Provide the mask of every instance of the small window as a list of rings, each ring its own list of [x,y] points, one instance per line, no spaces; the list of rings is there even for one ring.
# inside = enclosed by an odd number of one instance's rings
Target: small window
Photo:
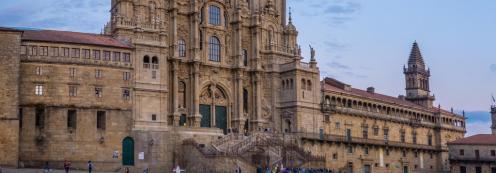
[[[67,127],[71,129],[76,129],[77,121],[77,111],[75,110],[68,110],[67,115]]]
[[[97,111],[97,129],[100,130],[105,130],[106,128],[106,112],[104,111]]]
[[[388,141],[389,137],[389,129],[383,129],[384,137],[384,141]]]
[[[71,78],[74,78],[75,77],[77,72],[76,68],[69,68],[69,74]]]
[[[156,79],[157,78],[157,74],[156,71],[152,71],[152,79]]]
[[[38,66],[37,68],[36,66],[36,75],[42,75],[43,74],[43,70],[42,67]]]
[[[147,69],[150,68],[150,57],[148,56],[144,56],[143,61],[143,68]]]
[[[23,45],[22,45],[20,50],[20,54],[22,55],[26,55],[27,53],[27,46]]]
[[[181,39],[181,40],[178,41],[178,51],[179,57],[186,57],[186,45],[185,41]]]
[[[152,114],[151,119],[152,117],[152,121],[156,121],[157,119],[157,118],[156,114]]]
[[[131,61],[130,53],[123,53],[123,62],[130,63]]]
[[[212,5],[210,6],[209,7],[209,22],[211,25],[220,26],[221,24],[221,9],[219,7]]]
[[[73,97],[77,96],[77,86],[70,85],[69,88],[69,96]]]
[[[340,122],[336,122],[335,124],[335,128],[338,129],[340,129]]]
[[[367,155],[369,154],[369,148],[368,147],[364,147],[364,154]]]
[[[103,60],[106,61],[110,61],[111,59],[111,52],[109,51],[103,51]]]
[[[495,150],[491,150],[491,156],[496,156],[496,151]]]
[[[248,51],[245,49],[244,48],[242,52],[243,64],[244,66],[248,66]]]
[[[349,145],[351,146],[347,146],[347,153],[352,154],[353,152],[353,146]]]
[[[116,62],[120,62],[121,60],[121,53],[119,52],[114,52],[113,55],[113,61]]]
[[[80,49],[76,48],[73,48],[72,51],[72,58],[79,58],[80,56]]]
[[[63,56],[66,57],[70,57],[70,48],[62,48],[63,50]]]
[[[431,146],[432,146],[432,136],[430,133],[428,136],[428,145]]]
[[[390,154],[390,151],[387,147],[385,150],[386,157],[387,156],[391,155]]]
[[[35,110],[35,127],[38,128],[43,129],[45,124],[45,109],[40,107],[37,107]]]
[[[130,100],[130,90],[128,89],[123,89],[122,94],[123,100]]]
[[[221,47],[220,42],[218,38],[214,36],[211,36],[209,40],[209,60],[212,61],[216,62],[220,62]]]
[[[29,55],[36,56],[38,54],[38,50],[37,46],[30,46]]]
[[[51,50],[51,56],[58,57],[59,55],[59,48],[57,47],[52,47]]]
[[[98,98],[102,98],[103,94],[103,88],[101,87],[95,87],[95,96]]]
[[[88,59],[92,58],[91,57],[91,53],[89,52],[92,52],[88,49],[83,49],[83,58]]]
[[[131,73],[129,72],[123,72],[123,80],[125,81],[129,81],[131,78]]]
[[[44,89],[43,91],[44,86],[42,85],[35,85],[35,95],[39,96],[43,96],[44,92]]]
[[[332,157],[333,157],[334,160],[338,159],[338,154],[336,153],[334,153]]]
[[[407,153],[406,150],[402,150],[402,157],[406,157]]]
[[[48,47],[44,46],[40,47],[41,50],[40,55],[43,56],[48,56]]]
[[[101,58],[101,51],[99,50],[93,50],[93,59],[96,60],[100,60]]]
[[[99,69],[96,69],[95,74],[95,78],[99,79],[103,78],[103,71]]]
[[[462,149],[459,150],[459,155],[463,156],[464,154],[464,150]]]
[[[379,127],[378,126],[374,126],[373,128],[373,132],[374,136],[378,136],[379,134]]]
[[[152,68],[155,69],[159,69],[159,62],[158,57],[154,56],[152,59]]]

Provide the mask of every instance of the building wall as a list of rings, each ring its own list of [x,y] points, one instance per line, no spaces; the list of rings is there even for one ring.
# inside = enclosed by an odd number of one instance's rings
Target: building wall
[[[0,31],[0,57],[0,73],[3,73],[0,76],[0,129],[0,148],[0,165],[9,166],[17,166],[18,162],[19,134],[18,105],[19,105],[19,71],[20,59],[19,55],[21,39],[21,32],[13,31]]]

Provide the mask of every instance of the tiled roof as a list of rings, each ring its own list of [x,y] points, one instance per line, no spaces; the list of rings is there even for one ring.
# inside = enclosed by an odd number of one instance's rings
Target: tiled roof
[[[40,41],[47,42],[64,43],[85,44],[92,45],[113,47],[122,48],[133,48],[128,44],[116,39],[109,36],[97,34],[85,33],[73,32],[65,31],[43,30],[23,30],[24,32],[22,39],[24,41]]]
[[[479,134],[477,135],[476,135],[460,139],[450,142],[448,142],[448,145],[496,145],[496,135],[488,134]]]
[[[342,83],[342,86],[350,86],[334,79],[330,78],[326,78],[325,80],[324,78],[324,83],[323,87],[324,91],[330,91],[347,94],[370,99],[377,100],[393,104],[401,105],[406,107],[410,107],[420,109],[426,110],[432,112],[439,112],[439,108],[431,107],[433,108],[427,109],[424,107],[409,101],[395,97],[390,96],[374,92],[374,93],[367,92],[367,91],[350,87],[347,89],[338,86]],[[454,114],[449,111],[448,111],[441,109],[442,114],[454,115],[456,114]],[[337,84],[337,86],[336,86],[332,84]],[[328,83],[333,83],[331,84]]]

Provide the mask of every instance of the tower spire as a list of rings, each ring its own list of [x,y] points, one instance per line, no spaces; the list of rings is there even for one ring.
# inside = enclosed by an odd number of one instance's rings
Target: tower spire
[[[411,52],[410,55],[408,62],[410,66],[410,64],[415,65],[419,68],[421,68],[425,69],[425,63],[424,61],[419,47],[417,41],[415,41],[412,46]]]
[[[293,8],[289,7],[289,24],[292,24],[292,9]]]
[[[404,73],[406,81],[406,99],[417,104],[427,107],[433,107],[434,96],[430,94],[430,84],[429,80],[430,76],[430,70],[427,70],[417,41],[415,41],[412,46],[409,58],[407,67],[404,67]]]

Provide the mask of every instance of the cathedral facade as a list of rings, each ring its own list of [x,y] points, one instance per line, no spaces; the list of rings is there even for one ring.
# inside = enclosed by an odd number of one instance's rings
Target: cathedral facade
[[[127,167],[132,169],[171,170],[178,165],[193,172],[219,172],[239,165],[248,170],[282,164],[291,167],[313,167],[345,172],[440,172],[449,171],[446,142],[464,137],[465,129],[465,117],[433,106],[434,96],[430,94],[429,85],[430,70],[426,69],[420,50],[415,42],[405,72],[406,96],[392,97],[376,93],[374,89],[360,90],[331,78],[321,79],[313,47],[309,60],[305,62],[297,41],[298,33],[286,8],[286,0],[111,0],[111,18],[103,34],[94,34],[60,31],[7,28],[0,28],[0,70],[4,75],[0,76],[0,131],[0,156],[0,165],[20,167],[40,167],[47,162],[55,167],[62,167],[64,159],[70,160],[75,168],[84,169],[90,159],[98,170],[117,171]]]

